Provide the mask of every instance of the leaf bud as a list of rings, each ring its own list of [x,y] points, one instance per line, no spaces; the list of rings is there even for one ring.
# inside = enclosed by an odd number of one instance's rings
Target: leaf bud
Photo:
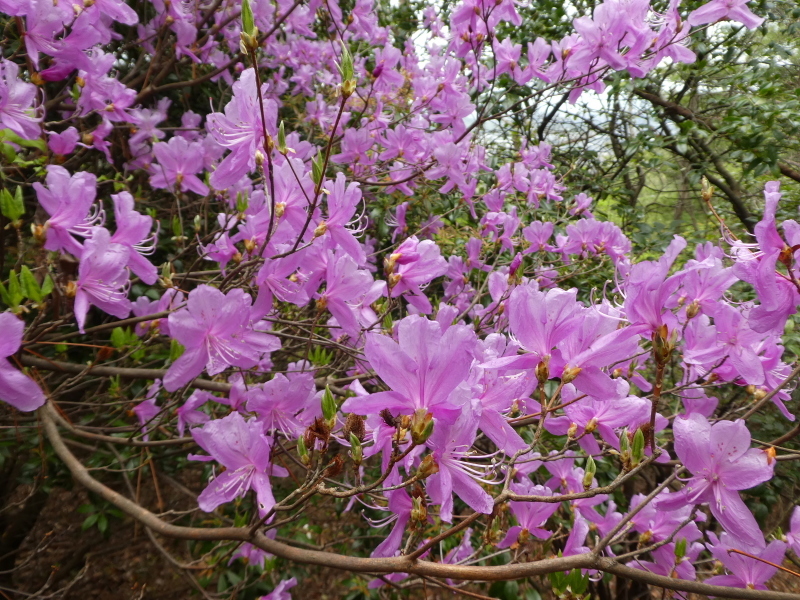
[[[704,202],[710,202],[713,196],[714,190],[713,186],[710,185],[705,175],[701,180],[701,196]]]
[[[687,545],[687,540],[684,536],[684,538],[679,539],[675,546],[675,555],[677,559],[682,559],[686,555]]]
[[[329,386],[326,386],[322,398],[322,412],[328,428],[332,428],[335,424],[338,409],[337,404],[330,390]]]
[[[343,84],[354,78],[354,70],[353,59],[345,43],[341,42],[342,51],[341,54],[341,61],[339,65],[339,69]]]
[[[258,32],[254,22],[254,17],[249,0],[242,0],[242,6],[241,13],[242,25],[241,40],[248,50],[254,50],[258,47],[257,38]]]
[[[320,151],[312,160],[312,179],[314,183],[318,186],[320,185],[323,177],[323,163],[324,159]]]
[[[631,454],[631,462],[632,468],[636,466],[644,459],[645,437],[641,428],[636,431],[633,440]]]
[[[343,97],[348,98],[354,94],[356,87],[356,80],[352,79],[348,79],[343,82],[341,88]]]
[[[310,456],[303,436],[300,436],[297,441],[297,451],[300,462],[304,465],[308,466],[310,463]]]
[[[630,443],[627,428],[626,428],[621,432],[619,440],[620,454],[623,464],[627,464],[630,460]]]
[[[266,158],[263,152],[260,149],[255,151],[255,161],[256,163],[259,167],[263,165],[266,159]]]
[[[418,472],[421,478],[424,479],[438,472],[439,472],[439,466],[431,453],[424,458],[419,467]]]
[[[279,153],[285,156],[287,154],[288,150],[286,143],[286,138],[284,124],[282,120],[278,129],[278,141],[277,145]]]
[[[411,424],[411,430],[412,442],[417,445],[424,444],[432,434],[434,425],[433,420],[433,414],[427,411],[427,409],[422,408],[416,410],[413,416]]]
[[[349,436],[349,440],[351,445],[350,454],[356,466],[360,465],[363,459],[363,452],[361,442],[355,434],[351,432]]]
[[[596,471],[596,464],[594,460],[590,454],[587,459],[585,470],[583,478],[583,484],[584,490],[588,490],[591,486],[593,482]]]

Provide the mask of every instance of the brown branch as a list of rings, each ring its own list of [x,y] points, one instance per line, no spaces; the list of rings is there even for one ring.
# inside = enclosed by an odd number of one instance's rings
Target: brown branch
[[[78,374],[83,373],[100,376],[117,376],[128,379],[163,379],[168,370],[164,369],[151,369],[102,366],[90,366],[39,358],[27,355],[21,355],[20,360],[23,365],[50,371]],[[188,385],[196,388],[220,392],[229,392],[231,388],[230,383],[218,382],[197,378]]]
[[[204,528],[178,526],[165,522],[156,515],[96,480],[66,446],[58,431],[54,418],[55,410],[49,402],[39,412],[45,433],[55,453],[65,464],[77,482],[123,511],[159,535],[181,539],[205,541],[245,541],[286,560],[360,573],[408,573],[420,576],[478,581],[492,581],[513,580],[575,569],[595,569],[658,587],[719,597],[746,600],[797,600],[797,594],[723,587],[666,577],[618,564],[613,558],[598,558],[588,554],[547,559],[526,563],[495,566],[455,565],[414,560],[409,557],[377,558],[354,557],[319,551],[292,547],[257,533],[251,536],[248,528],[236,527]]]

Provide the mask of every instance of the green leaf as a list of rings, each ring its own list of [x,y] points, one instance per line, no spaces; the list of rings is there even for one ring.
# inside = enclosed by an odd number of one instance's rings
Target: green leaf
[[[4,188],[0,193],[0,213],[11,221],[16,221],[25,213],[22,192],[22,188],[18,185],[13,197],[8,188]]]
[[[20,277],[22,290],[25,296],[34,302],[39,303],[43,300],[43,296],[41,288],[30,269],[25,264],[21,268]]]
[[[116,348],[120,348],[124,347],[127,343],[127,337],[126,333],[124,329],[120,327],[115,327],[112,331],[110,338],[112,345]]]
[[[98,513],[93,513],[87,517],[84,521],[82,525],[82,530],[86,530],[94,526],[98,519],[99,515]]]
[[[185,347],[180,344],[176,339],[172,339],[170,349],[170,361],[173,362],[179,358],[185,351]]]
[[[108,528],[108,520],[105,514],[100,513],[97,519],[97,524],[98,528],[101,533],[105,534]]]
[[[7,305],[13,308],[18,306],[24,298],[18,277],[15,271],[11,271],[9,274],[8,287],[8,300]]]
[[[44,279],[42,283],[41,290],[44,297],[48,296],[52,292],[54,288],[54,284],[52,279],[48,273]]]

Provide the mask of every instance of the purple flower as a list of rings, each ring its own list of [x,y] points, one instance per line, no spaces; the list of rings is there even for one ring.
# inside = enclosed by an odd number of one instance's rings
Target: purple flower
[[[170,367],[164,378],[164,386],[167,391],[174,391],[191,381],[205,370],[212,376],[220,373],[231,365],[247,369],[254,367],[259,361],[263,353],[275,350],[281,346],[276,338],[263,332],[254,331],[250,323],[251,298],[240,289],[233,289],[226,295],[217,289],[206,285],[201,285],[190,292],[186,308],[170,314],[168,320],[171,336],[185,347],[185,351]]]
[[[746,5],[751,0],[712,0],[688,15],[687,22],[693,26],[697,26],[716,22],[724,19],[728,19],[742,23],[749,29],[753,29],[758,27],[763,23],[764,19],[754,14]]]
[[[712,426],[703,416],[695,413],[683,418],[676,418],[673,427],[675,442],[675,452],[693,476],[682,490],[658,501],[657,506],[660,510],[676,510],[686,505],[708,502],[711,512],[728,532],[753,547],[764,548],[763,535],[754,517],[739,496],[738,491],[753,487],[772,478],[774,467],[763,450],[750,448],[751,435],[743,422],[719,421]]]
[[[128,299],[129,274],[126,268],[129,257],[129,250],[124,246],[112,243],[110,234],[105,228],[97,227],[92,229],[92,237],[86,240],[80,262],[75,289],[74,313],[81,332],[83,334],[85,321],[90,305],[94,305],[107,313],[120,318],[126,318],[131,312],[131,303]]]
[[[472,509],[483,514],[490,514],[494,506],[492,497],[479,485],[478,481],[489,483],[485,479],[487,468],[467,461],[471,454],[469,450],[475,440],[478,423],[473,410],[467,405],[454,422],[443,419],[436,419],[433,432],[428,442],[435,461],[438,466],[438,471],[429,477],[426,485],[428,493],[433,503],[440,505],[440,519],[448,523],[452,522],[453,499],[454,493]]]
[[[162,142],[154,144],[153,152],[159,164],[151,166],[152,175],[149,181],[154,188],[165,189],[179,189],[183,192],[192,191],[202,196],[209,194],[209,189],[196,175],[204,170],[203,160],[204,150],[200,142],[191,142],[183,137],[175,136],[166,143]]]
[[[158,275],[156,267],[142,255],[154,253],[157,234],[150,235],[153,221],[152,217],[141,214],[134,210],[134,198],[127,191],[111,196],[114,203],[115,211],[116,230],[111,238],[111,242],[125,247],[129,250],[127,266],[145,283],[151,285],[156,282]]]
[[[320,223],[315,232],[315,236],[326,234],[340,247],[355,260],[358,265],[363,265],[366,261],[366,256],[363,248],[354,236],[353,231],[347,228],[361,199],[362,195],[358,183],[351,183],[346,186],[346,179],[342,173],[338,173],[336,180],[330,188],[327,197],[327,206],[328,212],[327,219]]]
[[[779,566],[783,561],[786,549],[786,543],[775,540],[765,547],[763,543],[755,547],[723,531],[719,539],[712,531],[708,535],[712,543],[708,546],[714,558],[722,563],[731,574],[725,575],[719,575],[707,579],[705,583],[713,585],[761,590],[767,590],[766,582],[778,571],[777,567],[748,556],[728,551],[733,550],[740,550]]]
[[[282,580],[274,589],[271,593],[260,598],[260,600],[291,600],[291,594],[286,591],[296,586],[298,581],[293,577],[287,580]]]
[[[280,432],[288,439],[297,439],[320,413],[320,407],[312,373],[298,373],[289,378],[279,372],[273,379],[259,386],[253,387],[246,392],[247,410],[257,415],[257,419],[262,425],[265,432]]]
[[[375,549],[370,556],[374,558],[383,558],[395,556],[399,550],[411,513],[413,507],[412,500],[405,489],[399,489],[386,492],[388,500],[388,509],[391,514],[389,517],[379,522],[371,523],[372,527],[379,527],[394,522],[394,526],[389,534]]]
[[[432,308],[430,302],[421,290],[421,286],[446,273],[449,264],[442,256],[439,248],[436,243],[430,240],[419,241],[415,235],[405,240],[385,261],[385,268],[388,279],[389,288],[391,296],[398,296],[407,291],[412,292],[406,299],[421,312],[425,314],[431,312]]]
[[[207,414],[199,410],[202,406],[210,400],[216,400],[217,398],[207,391],[201,390],[194,390],[190,396],[177,411],[178,420],[177,423],[177,428],[179,436],[183,436],[187,425],[192,426],[206,424],[211,418]]]
[[[261,424],[254,420],[245,421],[244,417],[238,412],[234,412],[223,418],[210,421],[201,428],[196,428],[191,431],[192,436],[201,448],[207,452],[211,457],[189,456],[197,460],[215,460],[227,469],[215,477],[203,491],[198,498],[199,507],[206,512],[211,512],[220,506],[246,494],[251,489],[256,492],[259,515],[264,516],[275,504],[267,469],[280,476],[286,475],[285,470],[270,464],[271,445],[268,438],[264,436]]]
[[[38,200],[50,217],[45,223],[46,241],[44,246],[46,250],[68,252],[79,258],[84,248],[72,235],[89,236],[92,226],[102,223],[103,219],[102,209],[97,208],[90,215],[89,211],[96,197],[96,176],[87,172],[79,172],[72,176],[63,167],[55,165],[47,165],[46,187],[37,181],[33,184]]]
[[[438,417],[448,415],[454,418],[460,410],[461,398],[456,388],[468,377],[473,358],[471,352],[477,340],[471,328],[461,325],[450,326],[443,334],[439,323],[413,314],[397,323],[398,343],[387,336],[369,333],[365,347],[365,356],[379,377],[390,387],[391,391],[379,392],[362,397],[348,398],[341,407],[343,411],[366,415],[377,413],[384,409],[411,416],[417,409],[426,409]]]
[[[54,154],[63,156],[72,153],[80,138],[78,131],[74,127],[70,127],[61,133],[48,132],[48,146]]]
[[[697,560],[700,553],[704,550],[704,546],[700,543],[695,542],[687,545],[686,553],[679,558],[676,554],[676,543],[670,543],[657,548],[651,552],[654,562],[636,560],[632,561],[629,566],[667,577],[674,577],[692,581],[696,580],[696,571],[693,563]]]
[[[800,506],[796,506],[792,514],[790,521],[790,532],[786,536],[788,542],[790,547],[796,555],[800,556]]]
[[[160,414],[161,410],[156,403],[156,399],[161,386],[161,380],[155,380],[154,384],[149,387],[146,400],[136,405],[132,410],[139,422],[143,435],[142,439],[149,442],[149,433],[148,428],[154,425],[153,420]]]
[[[0,338],[0,400],[7,402],[19,410],[25,412],[33,411],[45,403],[46,398],[37,384],[28,376],[12,366],[7,359],[18,351],[22,343],[24,328],[24,322],[10,312],[2,312],[0,316],[0,330],[3,334]]]
[[[368,271],[359,269],[350,255],[338,253],[329,253],[327,263],[326,288],[324,292],[318,294],[317,306],[321,308],[327,308],[336,319],[340,327],[353,339],[357,339],[361,331],[356,312],[358,300],[371,289],[373,282],[373,277]]]
[[[264,114],[261,113],[256,88],[255,72],[250,68],[243,71],[240,80],[233,84],[233,99],[225,106],[225,113],[211,113],[208,117],[206,126],[212,137],[222,146],[232,151],[220,164],[211,176],[210,183],[216,189],[227,189],[256,167],[256,150],[260,148],[263,140],[262,117],[266,125],[267,133],[274,136],[276,132],[277,106],[274,100],[267,97],[264,101]],[[266,96],[266,84],[262,84]]]
[[[496,547],[501,548],[507,548],[516,543],[525,541],[529,534],[546,541],[553,533],[542,527],[545,523],[559,508],[559,503],[533,502],[524,502],[510,501],[509,506],[519,525],[509,528],[506,536]],[[552,490],[540,485],[535,485],[526,477],[523,481],[511,483],[511,492],[522,495],[553,496]]]
[[[0,60],[0,123],[3,127],[7,127],[19,136],[27,140],[37,139],[41,134],[41,127],[39,123],[43,118],[36,115],[37,111],[32,107],[36,96],[36,86],[18,79],[19,67],[9,60]],[[51,5],[50,10],[55,11]]]

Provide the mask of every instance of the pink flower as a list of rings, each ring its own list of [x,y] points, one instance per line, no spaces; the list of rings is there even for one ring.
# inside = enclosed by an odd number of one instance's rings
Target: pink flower
[[[12,366],[7,359],[18,351],[21,345],[24,331],[24,322],[10,312],[2,312],[0,316],[0,330],[3,334],[0,338],[0,400],[5,401],[21,411],[28,412],[35,410],[44,404],[46,399],[38,385],[29,377]]]
[[[271,445],[269,439],[264,436],[261,425],[255,420],[246,421],[240,413],[234,412],[223,418],[212,420],[202,427],[191,430],[191,434],[200,447],[212,456],[208,457],[189,456],[197,460],[215,460],[227,469],[215,477],[198,497],[198,505],[204,512],[211,512],[221,505],[242,496],[251,489],[256,492],[259,513],[262,517],[274,506],[275,502],[269,479],[268,469],[277,476],[284,476],[288,473],[282,468],[270,464]]]
[[[129,248],[111,242],[111,235],[106,229],[98,227],[92,229],[92,237],[85,242],[79,266],[74,307],[75,318],[83,334],[85,321],[90,305],[94,305],[107,313],[120,318],[126,318],[131,312],[131,303],[128,299],[129,274],[126,268],[129,256]]]
[[[742,421],[719,421],[712,426],[703,416],[695,413],[683,418],[677,418],[674,423],[675,451],[682,462],[693,475],[681,492],[672,494],[658,501],[657,506],[660,510],[674,510],[689,504],[709,503],[711,512],[729,533],[749,545],[759,548],[764,548],[763,535],[754,517],[739,496],[738,491],[753,487],[772,478],[774,467],[763,450],[750,448],[751,435]]]
[[[250,322],[251,298],[240,289],[233,289],[226,295],[217,289],[206,285],[201,285],[189,294],[187,308],[171,313],[168,319],[170,335],[185,347],[185,351],[170,367],[164,378],[164,386],[167,391],[174,391],[191,381],[205,370],[210,375],[219,374],[231,365],[247,369],[257,365],[263,354],[277,349],[281,346],[276,338],[263,332],[254,331]]]

